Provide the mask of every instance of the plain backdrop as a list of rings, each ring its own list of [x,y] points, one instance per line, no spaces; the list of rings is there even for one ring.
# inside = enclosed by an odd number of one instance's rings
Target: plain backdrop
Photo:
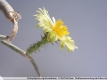
[[[19,20],[19,30],[16,36],[12,42],[15,45],[24,50],[25,50],[32,44],[37,41],[41,39],[41,35],[43,35],[42,30],[41,28],[37,29],[34,27],[36,26],[38,22],[33,15],[37,14],[36,10],[38,10],[38,8],[42,8],[44,7],[48,10],[50,17],[55,17],[56,20],[61,19],[63,20],[65,25],[69,27],[68,28],[70,32],[70,36],[72,37],[79,49],[78,49],[73,52],[69,52],[68,53],[66,49],[60,51],[60,45],[55,43],[52,45],[50,44],[46,46],[48,47],[42,48],[41,47],[40,52],[34,53],[31,56],[33,57],[37,64],[39,68],[42,77],[106,77],[107,75],[107,0],[7,0],[12,7],[13,7],[15,11],[19,11],[19,12],[23,18]],[[37,75],[31,63],[26,59],[6,46],[0,43],[0,76],[5,77],[37,77]],[[5,18],[5,17],[1,11],[0,12],[0,34],[3,35],[10,35],[11,32],[13,28],[13,24]]]

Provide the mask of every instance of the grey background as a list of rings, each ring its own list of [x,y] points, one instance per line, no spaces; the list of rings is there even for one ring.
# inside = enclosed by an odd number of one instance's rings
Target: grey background
[[[42,29],[36,29],[35,27],[38,22],[33,15],[36,14],[36,10],[39,8],[45,7],[49,12],[50,16],[53,17],[53,16],[57,19],[61,19],[63,20],[65,25],[67,25],[70,32],[70,36],[75,40],[76,45],[79,49],[75,50],[75,52],[72,52],[72,50],[69,54],[66,49],[62,50],[59,49],[59,44],[58,46],[55,42],[53,46],[51,44],[46,47],[41,49],[40,52],[35,53],[31,55],[34,59],[38,65],[40,72],[43,77],[101,77],[106,76],[107,78],[107,0],[8,0],[12,7],[22,15],[22,19],[20,20],[19,21],[19,30],[17,35],[13,41],[12,43],[17,46],[24,50],[26,50],[30,44],[31,44],[41,39],[40,35],[42,34]],[[2,44],[0,44],[0,76],[5,77],[30,77],[37,76],[33,67],[30,62],[17,53],[13,51],[9,48],[5,46]],[[0,11],[0,34],[5,35],[10,35],[11,32],[13,28],[13,24],[6,20],[5,16]]]

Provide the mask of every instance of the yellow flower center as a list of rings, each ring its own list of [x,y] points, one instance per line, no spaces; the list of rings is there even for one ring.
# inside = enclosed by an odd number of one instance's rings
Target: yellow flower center
[[[53,29],[57,34],[58,35],[61,37],[68,35],[69,35],[70,32],[68,32],[68,28],[67,27],[63,25],[63,21],[59,19],[54,26]]]

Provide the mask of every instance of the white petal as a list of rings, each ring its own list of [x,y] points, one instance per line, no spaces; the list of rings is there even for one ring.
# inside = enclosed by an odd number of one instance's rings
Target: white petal
[[[55,18],[53,16],[52,18],[54,25],[56,22]]]

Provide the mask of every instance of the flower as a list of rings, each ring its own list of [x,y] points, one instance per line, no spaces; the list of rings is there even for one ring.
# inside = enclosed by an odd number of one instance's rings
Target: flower
[[[37,10],[38,14],[33,16],[36,16],[36,18],[39,22],[37,26],[38,27],[42,27],[43,28],[43,32],[45,33],[49,33],[47,35],[47,40],[51,42],[52,43],[59,40],[60,42],[60,49],[62,49],[66,46],[69,52],[70,50],[74,51],[77,47],[75,45],[74,39],[73,41],[72,38],[68,36],[70,32],[68,30],[67,26],[63,25],[65,23],[60,19],[56,21],[54,17],[51,19],[49,15],[47,10],[44,8],[43,9],[39,8],[38,12]]]

